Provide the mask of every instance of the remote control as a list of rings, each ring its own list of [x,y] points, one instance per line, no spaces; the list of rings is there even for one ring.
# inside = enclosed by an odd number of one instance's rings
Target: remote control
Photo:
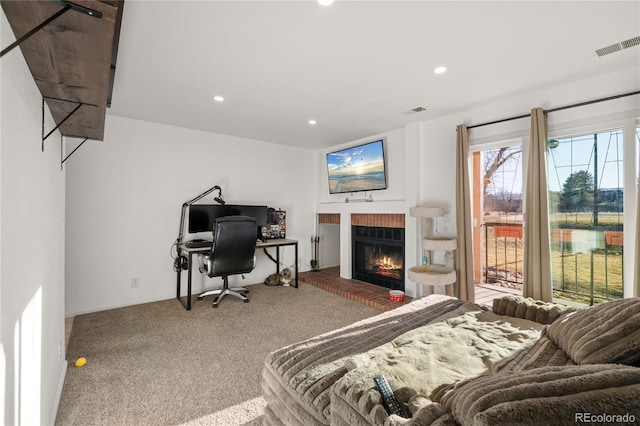
[[[390,414],[394,414],[399,416],[404,417],[404,412],[398,401],[392,391],[388,383],[383,375],[377,375],[374,377],[374,381],[378,389],[382,396],[383,402],[385,407]]]

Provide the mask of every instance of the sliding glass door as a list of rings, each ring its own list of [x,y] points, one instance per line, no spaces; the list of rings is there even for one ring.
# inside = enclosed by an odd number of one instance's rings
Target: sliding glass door
[[[549,235],[553,297],[557,302],[590,305],[634,295],[634,281],[637,273],[635,254],[640,232],[636,225],[637,198],[640,193],[640,129],[636,117],[627,116],[590,124],[585,119],[574,127],[561,122],[551,125],[547,141],[547,192],[549,211]],[[524,280],[524,205],[523,182],[527,172],[527,136],[498,139],[488,135],[473,142],[470,147],[472,178],[473,259],[475,283],[493,289],[497,286],[508,292],[522,291]]]
[[[520,138],[490,144],[491,146],[476,146],[472,153],[473,173],[472,181],[474,230],[474,280],[476,284],[487,284],[496,289],[507,292],[521,293],[523,276],[523,198],[522,194],[523,180],[522,146]]]
[[[548,186],[552,273],[552,279],[555,298],[573,300],[579,303],[592,304],[623,297],[624,291],[623,279],[624,275],[624,158],[623,129],[615,129],[605,131],[583,134],[548,140]]]

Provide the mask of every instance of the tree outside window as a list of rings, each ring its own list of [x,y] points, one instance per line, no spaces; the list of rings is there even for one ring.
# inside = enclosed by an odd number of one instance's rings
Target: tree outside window
[[[560,196],[560,211],[566,212],[577,211],[586,211],[593,207],[594,193],[594,182],[593,175],[589,172],[585,170],[581,170],[571,174],[564,182]]]

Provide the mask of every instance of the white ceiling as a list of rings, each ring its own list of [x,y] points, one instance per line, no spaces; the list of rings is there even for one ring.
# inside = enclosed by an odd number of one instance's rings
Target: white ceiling
[[[319,6],[315,0],[285,1],[161,1],[125,0],[112,104],[108,114],[313,149],[333,146],[402,127],[406,123],[431,119],[467,109],[484,102],[640,65],[640,46],[633,47],[599,58],[594,50],[640,35],[640,1],[529,1],[374,1],[338,0],[330,7]],[[433,68],[445,64],[449,72],[435,76]],[[427,111],[411,114],[405,112],[421,105]],[[226,98],[221,104],[213,100],[214,94]],[[315,126],[308,125],[310,119],[318,120]]]

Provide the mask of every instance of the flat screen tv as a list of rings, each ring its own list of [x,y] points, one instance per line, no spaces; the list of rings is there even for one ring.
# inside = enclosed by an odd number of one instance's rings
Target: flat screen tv
[[[329,190],[331,194],[378,190],[387,189],[386,174],[383,139],[326,154],[329,185]]]

